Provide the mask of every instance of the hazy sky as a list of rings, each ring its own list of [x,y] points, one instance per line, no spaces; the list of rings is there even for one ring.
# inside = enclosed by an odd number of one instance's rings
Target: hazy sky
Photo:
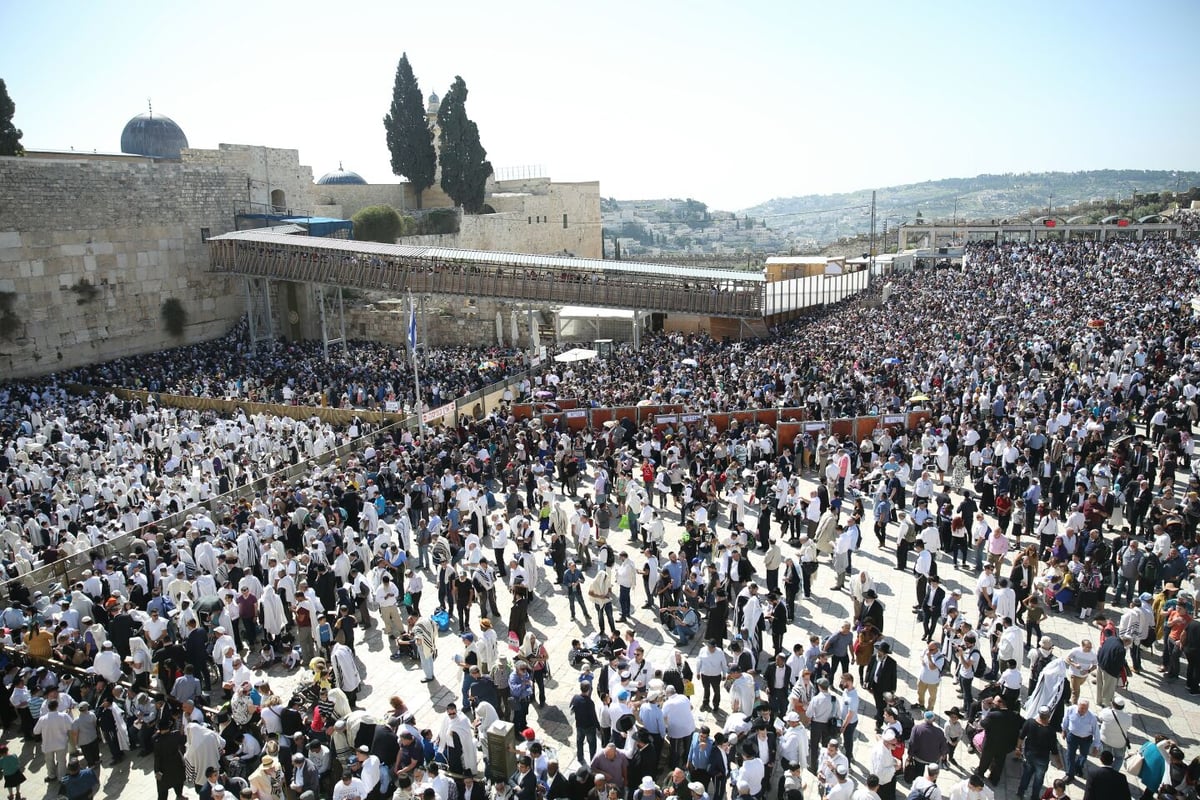
[[[26,147],[118,151],[122,126],[152,99],[155,110],[179,122],[193,147],[211,148],[222,142],[296,148],[317,177],[342,162],[372,182],[393,182],[381,121],[389,106],[396,62],[406,50],[424,93],[445,91],[458,73],[470,88],[467,106],[495,168],[542,165],[555,180],[600,180],[602,194],[619,198],[694,197],[722,209],[742,208],[774,197],[842,191],[982,173],[1107,168],[1200,169],[1200,91],[1195,76],[1195,37],[1200,28],[1200,1],[982,2],[729,2],[645,0],[641,2],[287,2],[92,2],[22,3],[0,0],[0,78],[7,80]]]

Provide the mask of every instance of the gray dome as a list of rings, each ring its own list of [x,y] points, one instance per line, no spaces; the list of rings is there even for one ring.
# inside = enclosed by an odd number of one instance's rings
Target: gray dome
[[[179,159],[181,149],[189,147],[186,136],[178,125],[168,117],[161,115],[155,118],[152,114],[144,113],[136,116],[127,123],[121,135],[121,152],[158,158]]]
[[[316,181],[316,185],[366,185],[367,182],[358,174],[352,171],[348,171],[344,170],[340,162],[337,170],[327,173]]]

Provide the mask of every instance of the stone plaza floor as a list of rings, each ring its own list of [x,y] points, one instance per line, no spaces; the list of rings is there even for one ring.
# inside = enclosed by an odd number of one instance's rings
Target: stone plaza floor
[[[377,625],[359,634],[356,651],[366,668],[366,687],[360,692],[359,706],[382,716],[390,696],[399,694],[416,716],[418,726],[437,729],[440,713],[448,702],[460,700],[461,673],[452,658],[463,649],[455,628],[441,635],[435,682],[425,685],[416,662],[392,662]],[[578,671],[566,663],[571,640],[592,632],[569,619],[567,599],[553,583],[553,571],[544,567],[541,588],[530,608],[530,629],[546,640],[553,675],[547,682],[545,707],[531,706],[528,723],[556,748],[564,771],[575,767],[575,739],[567,704],[578,688]],[[915,576],[895,570],[894,525],[887,549],[879,550],[868,519],[864,521],[862,547],[853,556],[854,568],[870,571],[885,609],[885,637],[891,644],[900,669],[900,696],[915,702],[917,661],[921,648],[922,628],[910,608],[917,602]],[[1146,657],[1144,674],[1131,676],[1129,687],[1118,691],[1135,720],[1129,735],[1135,746],[1156,733],[1166,732],[1176,739],[1189,757],[1195,755],[1200,719],[1181,679],[1169,684],[1158,673],[1158,654]],[[827,635],[853,614],[850,594],[833,590],[833,575],[826,558],[815,576],[813,600],[798,598],[796,618],[784,644],[807,643],[808,633]],[[101,770],[101,797],[149,798],[156,793],[151,759],[133,753],[121,765]],[[647,661],[653,665],[663,663],[674,649],[674,641],[642,605],[645,599],[639,581],[633,595],[634,617],[621,628],[632,628],[647,650]],[[1087,636],[1098,643],[1098,631],[1092,622],[1078,620],[1078,613],[1051,613],[1042,625],[1044,634],[1051,637],[1060,656]],[[25,797],[55,794],[43,781],[45,766],[35,743],[8,739],[26,767]],[[974,599],[975,571],[954,569],[946,553],[939,555],[939,572],[948,591],[958,587],[963,593],[963,608],[972,623],[977,617]],[[870,693],[860,689],[864,702],[854,755],[863,762],[875,737]],[[961,744],[956,754],[960,767],[944,772],[939,784],[947,794],[979,760]],[[286,699],[305,673],[273,667],[266,672],[275,691]],[[937,702],[938,719],[943,722],[945,709],[961,704],[952,678],[943,678]],[[1010,757],[997,798],[1015,798],[1021,764]],[[625,531],[611,530],[606,538],[619,549],[627,548],[639,569],[643,559]],[[680,530],[678,511],[668,508],[667,545],[677,544]],[[705,712],[696,716],[719,730],[725,719]],[[502,615],[507,617],[508,590],[497,586]],[[750,557],[762,583],[762,554],[755,550]],[[426,591],[422,609],[427,613],[436,601],[436,592]],[[504,650],[507,631],[504,618],[495,624]],[[861,764],[852,764],[851,777],[860,781],[865,775]],[[699,635],[684,653],[693,658],[701,646]],[[1046,777],[1046,786],[1063,773],[1052,766]],[[1082,779],[1068,793],[1076,799],[1082,795]],[[813,777],[805,797],[817,796]],[[792,547],[783,545],[784,557],[797,555]],[[1089,683],[1084,695],[1094,698],[1095,686]],[[471,617],[477,631],[478,606]],[[805,496],[814,485],[804,480]],[[755,529],[753,513],[746,527]],[[898,797],[908,792],[902,782]]]

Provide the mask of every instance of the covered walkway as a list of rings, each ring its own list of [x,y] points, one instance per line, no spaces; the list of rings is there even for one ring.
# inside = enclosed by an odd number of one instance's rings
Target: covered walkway
[[[657,264],[385,244],[303,236],[261,229],[228,233],[208,239],[211,270],[252,277],[374,291],[426,293],[497,298],[759,320],[765,313],[766,281],[762,272],[677,267]]]

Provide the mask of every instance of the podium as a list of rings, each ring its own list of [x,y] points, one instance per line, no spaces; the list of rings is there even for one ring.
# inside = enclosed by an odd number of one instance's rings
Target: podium
[[[498,720],[489,727],[486,732],[486,748],[488,763],[488,778],[494,781],[506,781],[516,770],[515,735],[513,723],[502,720]]]

